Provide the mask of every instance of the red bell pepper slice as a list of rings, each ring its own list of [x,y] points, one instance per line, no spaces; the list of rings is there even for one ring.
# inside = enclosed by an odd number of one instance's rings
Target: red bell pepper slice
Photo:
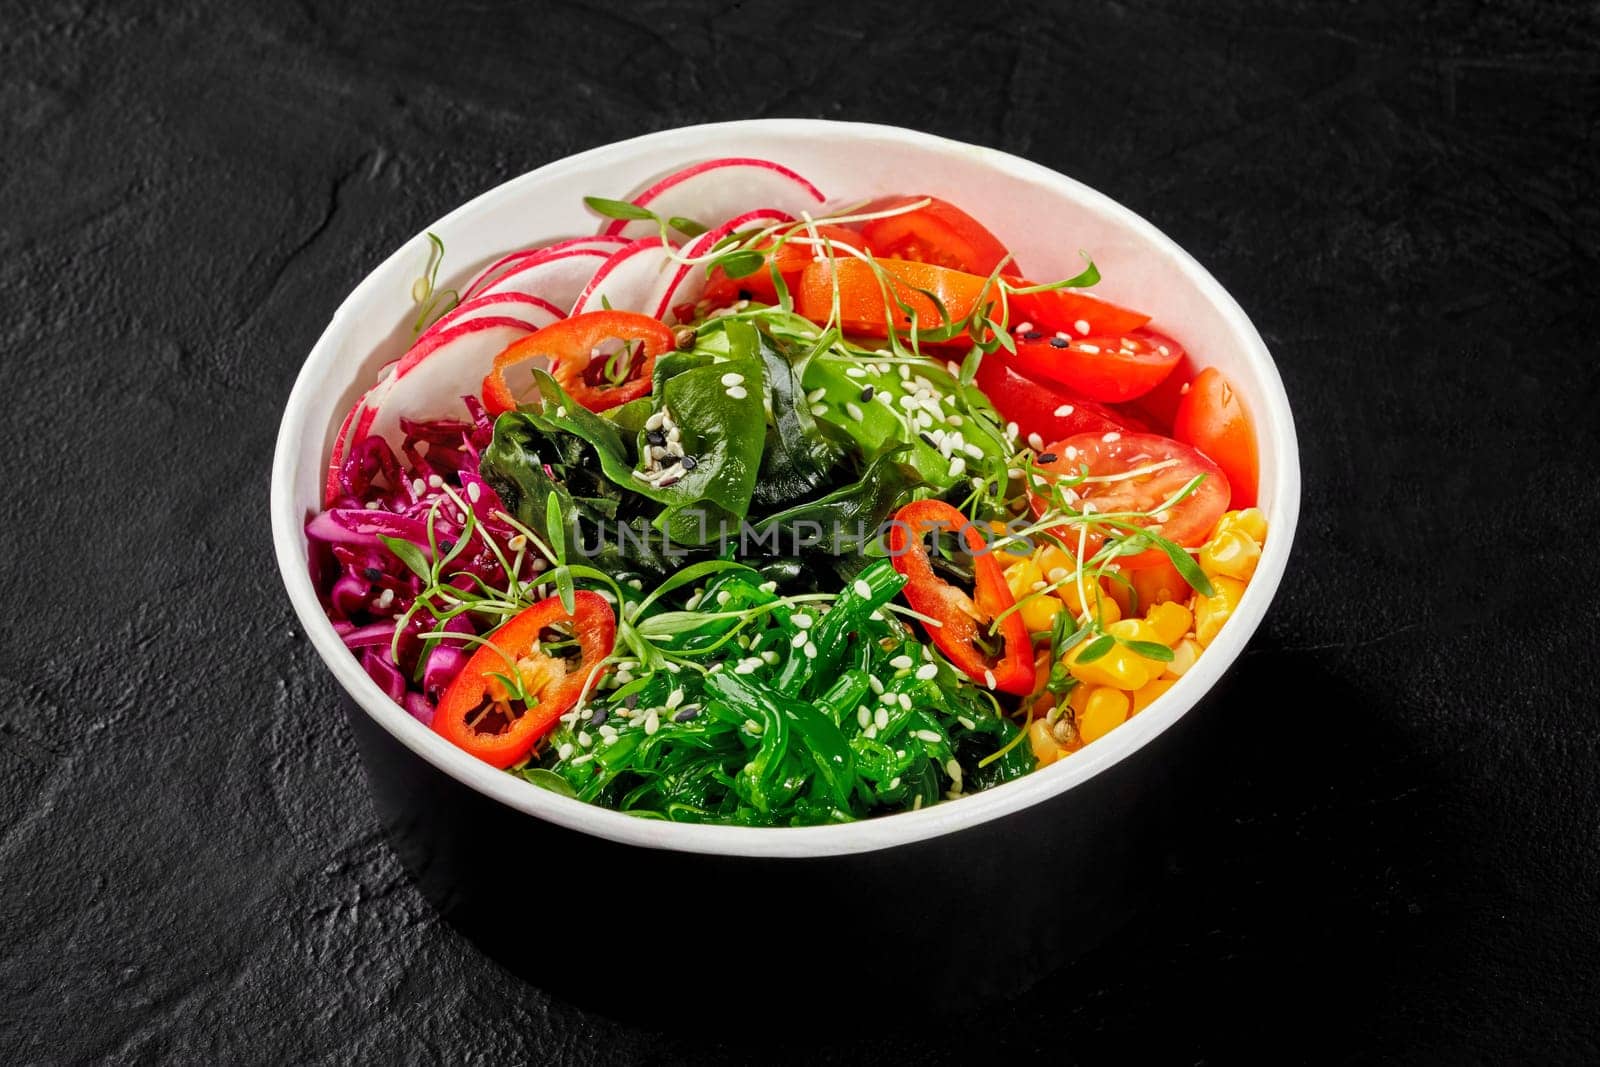
[[[957,509],[937,500],[921,500],[899,509],[890,525],[889,548],[893,567],[908,580],[903,592],[911,608],[938,621],[938,626],[925,626],[932,640],[953,664],[977,682],[1018,696],[1030,693],[1035,675],[1030,635],[1020,612],[1012,611],[1001,620],[999,628],[1004,653],[997,659],[977,645],[980,625],[986,628],[993,619],[1016,604],[999,564],[981,531]],[[921,538],[932,529],[960,533],[973,557],[976,589],[972,598],[935,574]]]
[[[649,394],[655,358],[673,349],[676,340],[672,330],[654,318],[632,312],[611,310],[583,313],[552,324],[511,344],[495,358],[493,368],[482,384],[485,409],[494,416],[517,407],[517,400],[505,378],[506,369],[526,360],[541,356],[551,360],[553,377],[573,399],[592,411],[608,410]],[[598,351],[608,340],[619,340],[628,346],[628,358],[612,365],[615,372],[620,364],[621,374],[613,380],[606,375],[607,356]]]
[[[569,615],[558,597],[550,597],[521,612],[496,630],[475,652],[446,691],[436,711],[432,728],[454,745],[499,769],[509,768],[527,757],[538,740],[575,704],[586,685],[592,686],[614,646],[616,627],[612,606],[596,592],[581,590],[574,593],[574,611]],[[558,623],[569,626],[582,654],[577,665],[545,654],[540,648],[541,633]],[[538,701],[517,714],[514,699],[501,677],[520,677],[523,690]]]

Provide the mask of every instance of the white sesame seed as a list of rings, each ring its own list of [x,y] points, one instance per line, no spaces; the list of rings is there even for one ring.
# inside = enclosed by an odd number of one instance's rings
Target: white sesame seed
[[[873,718],[874,725],[880,729],[886,729],[889,723],[889,713],[887,708],[880,706],[876,711]]]
[[[826,387],[820,387],[807,394],[807,402],[814,404],[820,401],[826,396],[827,392]]]
[[[795,634],[791,641],[791,646],[795,648],[799,648],[805,645],[809,639],[808,635],[803,631]]]
[[[943,740],[940,734],[931,730],[924,729],[913,732],[913,736],[920,740],[930,743],[938,743]]]
[[[859,705],[857,711],[857,720],[860,727],[865,729],[874,722],[873,715],[866,705]]]
[[[948,373],[953,376],[959,376],[960,370],[960,365],[956,362],[952,360],[946,362],[945,366]]]
[[[609,744],[617,739],[618,735],[616,728],[608,724],[603,724],[598,729],[601,736],[604,741]]]
[[[1069,460],[1078,458],[1079,452],[1075,446],[1068,446],[1065,450],[1064,454]]]
[[[991,689],[995,688],[996,684],[995,676],[992,670],[986,669],[984,675],[986,686]]]
[[[738,662],[734,669],[734,673],[738,675],[748,675],[753,673],[758,667],[761,661],[758,660],[753,663],[750,659],[745,659]]]
[[[777,581],[768,581],[760,584],[757,588],[762,592],[771,594],[776,592],[777,586]]]
[[[395,593],[393,589],[385,588],[377,598],[375,602],[376,607],[380,610],[386,610],[392,606],[395,600]]]
[[[879,702],[892,707],[898,703],[898,696],[894,693],[882,693],[879,697]]]
[[[578,741],[581,746],[585,748],[593,747],[593,737],[585,730],[580,730],[577,736]]]
[[[912,701],[908,693],[900,693],[898,696],[898,702],[903,709],[909,711],[912,707]]]
[[[741,386],[735,385],[725,389],[725,393],[730,399],[739,400],[745,399],[749,393]]]
[[[1099,354],[1100,348],[1094,344],[1082,343],[1078,346],[1080,351],[1087,354]]]
[[[681,688],[675,688],[668,696],[666,700],[665,705],[668,710],[674,710],[680,706],[685,698],[685,691]]]
[[[858,366],[851,366],[845,369],[845,374],[850,377],[858,379],[866,377],[867,371]]]
[[[964,451],[968,457],[977,460],[982,460],[985,456],[985,452],[979,445],[968,443],[962,446]]]
[[[870,598],[872,594],[872,590],[870,584],[863,579],[858,578],[853,583],[852,588],[856,595],[863,598]]]
[[[1051,568],[1046,577],[1050,583],[1058,583],[1066,580],[1070,572],[1064,567],[1058,567]]]
[[[1005,429],[1006,436],[1013,439],[1017,438],[1021,432],[1017,422],[1011,421],[1006,424]]]
[[[570,743],[562,743],[557,750],[558,759],[565,761],[571,757],[574,751],[574,746]]]
[[[647,714],[644,726],[644,730],[647,736],[651,736],[659,730],[660,723],[658,711],[652,707]]]
[[[963,457],[958,456],[952,459],[949,465],[947,476],[951,478],[955,478],[960,476],[965,472],[966,462]]]
[[[864,736],[870,739],[876,739],[878,735],[878,728],[875,724],[867,727],[864,732]]]
[[[953,427],[960,427],[964,425],[964,417],[958,414],[948,414],[945,419],[946,423]]]
[[[1074,328],[1080,335],[1087,336],[1090,331],[1090,324],[1085,320],[1080,319],[1073,324]]]
[[[826,414],[828,410],[828,405],[824,403],[813,403],[810,408],[811,413],[815,416],[822,416]]]
[[[367,510],[377,510],[380,506],[380,502],[375,500],[366,502],[363,506]]]
[[[878,695],[882,696],[884,692],[884,684],[875,676],[868,676],[869,687]]]
[[[902,781],[901,776],[895,776],[888,784],[888,789],[895,789],[899,787]]]
[[[1190,383],[1186,382],[1181,386],[1180,391],[1180,395],[1187,395],[1190,390]]]
[[[753,735],[760,735],[763,731],[763,727],[761,723],[755,720],[745,720],[744,728],[747,732]]]
[[[1024,334],[1031,331],[1033,327],[1033,323],[1030,321],[1026,321],[1017,325],[1014,332],[1020,334]]]
[[[427,487],[425,482],[422,479],[418,478],[413,480],[412,484],[413,496],[420,496],[424,494]]]
[[[1063,404],[1055,409],[1053,414],[1058,417],[1068,417],[1072,415],[1075,409],[1073,405],[1069,404]]]
[[[1168,347],[1164,345],[1158,345],[1157,347],[1159,354],[1165,357],[1170,355],[1170,351]]]
[[[1036,432],[1028,434],[1027,440],[1029,447],[1036,451],[1042,451],[1045,446],[1042,436]]]
[[[957,716],[957,721],[966,729],[971,730],[975,729],[975,724],[973,720],[965,716]]]
[[[913,661],[910,656],[902,654],[896,656],[890,660],[890,665],[897,670],[909,669],[913,665]]]
[[[1121,434],[1113,431],[1103,434],[1102,441],[1106,443],[1112,443],[1121,439]]]
[[[843,406],[848,417],[854,421],[861,422],[864,418],[864,414],[861,408],[855,402],[847,401]]]
[[[813,619],[809,614],[797,613],[791,617],[791,623],[797,628],[803,630],[809,629],[813,623]]]
[[[475,503],[479,502],[481,495],[481,488],[480,483],[473,481],[467,484],[466,491],[468,497],[471,502]]]
[[[911,379],[911,369],[909,364],[901,363],[898,367],[898,374],[903,381]]]
[[[948,775],[957,783],[961,782],[963,775],[962,769],[958,761],[953,758],[946,762],[945,769]]]
[[[919,666],[915,673],[915,677],[920,680],[933,680],[937,675],[938,669],[935,664],[930,663]]]
[[[729,372],[722,375],[720,380],[722,385],[726,387],[730,387],[742,385],[745,379],[742,374],[735,372]]]
[[[731,594],[726,590],[717,592],[715,599],[719,607],[725,606],[731,599]]]
[[[645,422],[645,428],[648,430],[654,430],[658,429],[662,426],[664,419],[664,411],[652,413]]]
[[[775,650],[765,650],[760,653],[760,659],[767,665],[774,665],[779,662],[780,656]]]
[[[804,655],[809,659],[815,659],[818,655],[818,649],[816,645],[808,641],[803,648]]]

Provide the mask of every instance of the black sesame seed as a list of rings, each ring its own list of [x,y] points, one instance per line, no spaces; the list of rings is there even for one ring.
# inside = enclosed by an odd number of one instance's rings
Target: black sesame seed
[[[698,460],[693,455],[685,455],[682,459],[681,464],[685,470],[694,470],[698,465]]]
[[[862,402],[870,402],[874,397],[875,393],[875,389],[873,385],[868,385],[861,391],[860,398]]]
[[[379,581],[383,576],[383,572],[379,567],[367,567],[364,572],[365,577],[370,581]]]
[[[596,727],[604,724],[607,720],[609,716],[608,710],[603,707],[598,707],[594,709],[590,718],[590,725]]]
[[[1044,335],[1039,331],[1035,330],[1033,331],[1029,331],[1023,335],[1025,340],[1034,341],[1041,339]]]
[[[1043,464],[1054,463],[1058,458],[1055,453],[1042,453],[1036,457],[1036,462]]]
[[[650,430],[646,432],[646,443],[653,446],[664,446],[666,439],[665,434],[659,430]]]
[[[440,542],[440,550],[447,553],[454,548],[454,543],[452,540],[446,539]]]
[[[919,434],[920,439],[930,447],[935,448],[939,447],[929,433],[924,432]]]
[[[663,455],[660,459],[660,463],[663,468],[669,467],[680,462],[683,457],[669,453]]]
[[[1069,344],[1068,340],[1058,337],[1052,337],[1048,342],[1050,346],[1058,349],[1067,348]]]
[[[699,708],[690,706],[680,710],[674,717],[674,721],[682,723],[690,721],[697,717],[699,713]]]

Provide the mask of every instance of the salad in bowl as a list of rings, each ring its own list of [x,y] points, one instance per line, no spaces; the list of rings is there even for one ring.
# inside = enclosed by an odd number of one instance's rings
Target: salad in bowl
[[[351,655],[395,703],[454,747],[529,784],[641,818],[758,827],[840,824],[952,802],[1080,755],[1161,700],[1227,627],[1274,532],[1260,508],[1257,433],[1241,391],[1186,340],[1182,311],[1100,298],[1101,260],[1086,246],[1069,277],[1052,278],[1014,253],[982,203],[905,190],[822,189],[780,161],[730,156],[692,164],[637,190],[597,187],[584,201],[593,231],[517,246],[451,285],[451,244],[434,237],[414,276],[412,317],[334,433],[320,507],[303,526],[318,601]]]

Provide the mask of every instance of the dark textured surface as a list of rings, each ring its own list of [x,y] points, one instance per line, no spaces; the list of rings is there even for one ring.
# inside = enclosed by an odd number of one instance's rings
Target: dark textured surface
[[[1260,1048],[1285,1058],[1429,1061],[1600,1057],[1600,690],[1595,680],[1600,373],[1595,372],[1600,13],[1592,3],[1259,5],[1136,1],[1048,15],[1033,5],[907,23],[912,6],[854,3],[836,13],[642,4],[592,14],[579,6],[334,4],[324,11],[47,2],[5,12],[0,40],[0,370],[14,483],[0,544],[10,608],[0,623],[0,1060],[518,1059],[544,1062],[969,1061],[991,1056],[1223,1062]],[[1306,502],[1294,560],[1270,618],[1231,679],[1216,741],[1192,756],[1214,762],[1213,788],[1191,814],[1190,843],[1141,921],[1019,1002],[935,1026],[882,1025],[834,1037],[839,1021],[873,1019],[872,979],[852,979],[838,1019],[791,1019],[782,1006],[742,995],[738,1012],[771,1021],[768,1043],[730,1035],[715,991],[674,989],[670,962],[621,953],[618,997],[682,997],[685,1027],[666,1034],[578,1010],[510,977],[432,913],[378,834],[333,682],[295,627],[270,557],[265,491],[276,420],[302,358],[345,292],[407,235],[482,189],[568,152],[655,128],[767,114],[893,122],[1015,151],[1090,182],[1150,218],[1210,267],[1253,316],[1281,365],[1302,438]],[[506,887],[536,915],[562,886]],[[612,934],[648,937],[647,911]]]

